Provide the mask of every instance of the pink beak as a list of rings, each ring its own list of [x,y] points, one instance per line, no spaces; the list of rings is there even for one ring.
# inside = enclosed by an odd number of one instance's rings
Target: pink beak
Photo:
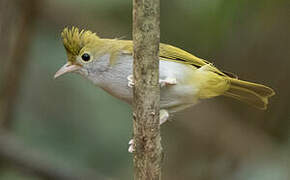
[[[82,67],[79,65],[73,64],[70,62],[68,62],[60,68],[55,74],[54,77],[55,79],[64,74],[69,73],[67,72],[72,72],[80,69]]]

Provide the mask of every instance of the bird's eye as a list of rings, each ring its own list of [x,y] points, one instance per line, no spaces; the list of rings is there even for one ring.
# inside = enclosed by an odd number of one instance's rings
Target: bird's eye
[[[86,62],[90,60],[90,55],[87,53],[85,53],[81,56],[82,60],[86,61]]]

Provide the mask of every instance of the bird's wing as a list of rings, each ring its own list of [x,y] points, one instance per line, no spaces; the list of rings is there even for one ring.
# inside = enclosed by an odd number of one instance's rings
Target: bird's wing
[[[173,46],[161,43],[160,45],[159,54],[160,57],[165,59],[172,60],[176,61],[180,63],[190,64],[196,66],[196,67],[200,67],[210,63],[205,60],[203,60],[181,49]]]
[[[203,67],[201,66],[207,65],[207,69],[220,75],[229,77],[233,78],[237,78],[237,76],[235,74],[227,72],[221,71],[214,66],[214,65],[207,61],[197,57],[179,48],[166,44],[160,43],[159,54],[160,59],[170,61],[174,61],[179,63],[188,64],[192,65],[198,68]],[[129,41],[126,41],[126,49],[125,47],[127,53],[125,54],[132,54],[133,52],[133,46],[131,42],[129,44]]]
[[[234,74],[229,72],[223,71],[221,71],[218,69],[211,63],[207,61],[197,57],[179,48],[169,45],[161,43],[160,46],[159,57],[162,59],[171,61],[175,61],[180,63],[189,64],[199,68],[206,65],[208,70],[216,73],[223,76],[226,76],[237,79],[237,76]]]

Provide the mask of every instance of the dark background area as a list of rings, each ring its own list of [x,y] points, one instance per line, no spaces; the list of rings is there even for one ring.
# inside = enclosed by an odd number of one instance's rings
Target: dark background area
[[[0,128],[0,179],[6,180],[71,179],[76,176],[84,179],[133,179],[132,155],[127,152],[128,142],[132,135],[132,120],[130,107],[75,74],[70,74],[56,80],[52,78],[58,68],[66,62],[66,54],[61,42],[60,34],[63,28],[72,25],[94,31],[101,37],[131,39],[132,27],[132,2],[127,0],[0,0]],[[210,0],[162,0],[161,5],[161,41],[184,49],[199,57],[209,60],[221,69],[236,73],[240,78],[268,85],[276,91],[276,95],[270,99],[268,110],[261,111],[231,99],[220,97],[204,101],[198,105],[176,114],[171,121],[162,126],[162,140],[164,151],[163,179],[230,180],[289,180],[290,156],[290,109],[289,93],[290,63],[290,4],[288,0]]]

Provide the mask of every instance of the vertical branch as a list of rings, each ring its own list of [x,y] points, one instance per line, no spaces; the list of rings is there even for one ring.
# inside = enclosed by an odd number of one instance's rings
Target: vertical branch
[[[133,29],[134,59],[134,79],[135,79],[133,108],[134,108],[133,117],[134,139],[135,152],[134,155],[134,171],[135,169],[134,178],[136,180],[146,180],[150,179],[154,180],[161,179],[161,166],[162,152],[160,131],[159,118],[160,99],[159,76],[159,60],[158,56],[159,52],[160,32],[160,4],[159,0],[133,0]]]
[[[0,90],[0,128],[9,128],[13,114],[14,105],[17,99],[17,95],[19,90],[21,81],[23,76],[23,73],[27,63],[27,52],[28,46],[30,39],[31,27],[33,23],[35,12],[36,0],[17,0],[13,1],[7,0],[3,0],[0,4],[0,15],[2,15],[0,18],[0,35],[1,39],[0,44],[0,54],[2,58],[2,62],[1,63],[5,65],[5,69],[3,68],[4,73],[2,80],[2,86]]]

